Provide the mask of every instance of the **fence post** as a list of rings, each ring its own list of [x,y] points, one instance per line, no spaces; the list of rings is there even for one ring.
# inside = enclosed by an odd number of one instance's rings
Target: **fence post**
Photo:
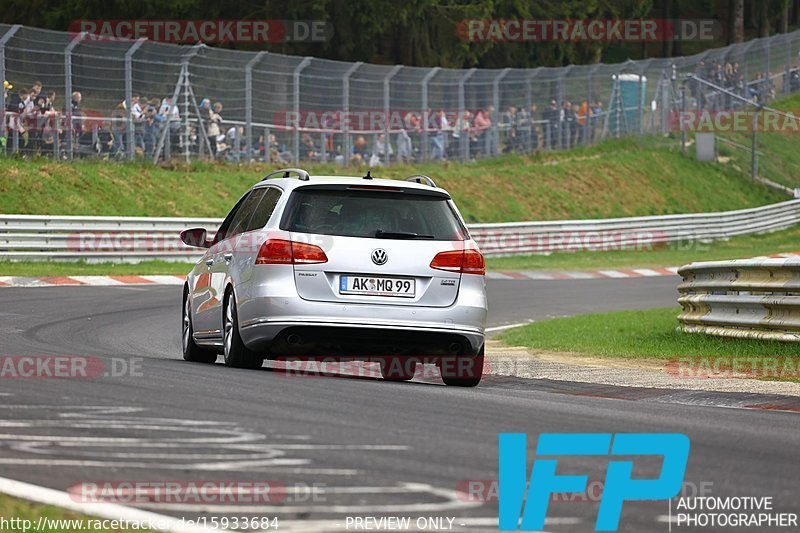
[[[247,162],[252,164],[252,113],[253,109],[252,88],[252,71],[255,65],[259,63],[267,51],[261,51],[254,56],[246,65],[245,70],[245,117]],[[265,146],[269,140],[265,139]]]
[[[184,136],[183,142],[184,154],[186,162],[189,163],[190,159],[189,145],[190,141],[189,104],[189,87],[191,84],[189,69],[191,60],[205,45],[201,43],[193,46],[182,58],[182,66],[185,71],[184,82],[185,84],[183,98],[183,111],[182,115]],[[237,162],[240,155],[240,136],[237,127],[236,132],[237,156]],[[197,116],[200,123],[200,127],[202,127],[201,117]],[[173,100],[173,106],[178,106],[177,102]],[[168,119],[167,124],[170,124]]]
[[[587,106],[584,131],[584,144],[593,144],[595,131],[595,125],[597,120],[593,115],[593,79],[595,71],[599,68],[600,64],[595,64],[589,71],[587,78]]]
[[[344,155],[343,163],[346,164],[352,159],[352,143],[349,126],[350,122],[350,98],[349,94],[350,84],[350,78],[355,71],[364,63],[356,62],[351,65],[343,75],[342,82],[342,96],[344,116],[343,124],[344,128],[343,139],[343,157]]]
[[[22,26],[18,24],[11,27],[0,39],[0,80],[5,81],[5,48],[7,43],[19,29]],[[0,137],[5,138],[7,133],[5,111],[6,107],[5,96],[5,88],[0,93]]]
[[[784,89],[783,93],[787,94],[791,92],[791,72],[792,68],[791,64],[792,60],[792,52],[791,39],[788,33],[783,35],[783,40],[786,41],[786,61]]]
[[[500,82],[507,76],[511,69],[509,68],[504,68],[494,79],[492,83],[492,97],[493,105],[495,109],[496,117],[492,118],[492,137],[494,141],[491,147],[491,155],[497,155],[499,151],[500,134],[499,130],[500,104],[500,94],[499,90]]]
[[[299,160],[299,133],[300,109],[300,77],[301,73],[308,65],[311,61],[313,57],[304,57],[294,70],[293,73],[294,93],[293,98],[293,109],[295,122],[293,136],[294,147],[293,148],[293,158],[294,164],[298,164]]]
[[[541,71],[543,67],[536,67],[528,76],[526,82],[527,86],[526,95],[526,103],[527,107],[526,112],[528,113],[529,119],[528,150],[532,152],[537,150],[539,146],[539,136],[536,132],[536,119],[531,110],[533,104],[532,87],[533,81],[537,74]],[[534,138],[536,138],[536,146],[533,145]]]
[[[86,36],[87,32],[82,32],[74,37],[67,46],[64,51],[65,59],[65,107],[67,127],[67,134],[66,138],[68,159],[72,161],[74,152],[73,131],[72,100],[72,51]]]
[[[463,124],[458,123],[465,118],[466,114],[465,83],[473,76],[476,71],[476,68],[471,68],[466,73],[458,82],[458,104],[459,120],[456,120],[456,127],[462,126],[462,130],[458,132],[460,145],[459,151],[462,161],[467,161],[469,158],[469,128],[465,132],[463,129]]]
[[[421,153],[423,161],[427,160],[429,146],[428,145],[429,136],[428,133],[428,84],[429,80],[436,75],[441,68],[439,67],[433,67],[423,78],[421,82],[421,105],[422,109],[421,122],[422,126],[421,145]]]
[[[391,111],[390,96],[391,95],[390,86],[391,79],[404,67],[401,65],[395,65],[386,75],[383,80],[383,101],[385,120],[385,156],[387,164],[391,162],[391,155],[389,151],[389,146],[391,146],[390,125],[390,115]]]
[[[140,38],[131,45],[126,52],[124,57],[125,69],[125,92],[126,108],[128,113],[127,130],[128,135],[127,150],[129,160],[133,160],[135,153],[135,126],[133,121],[132,108],[133,87],[132,72],[132,58],[135,53],[147,39],[145,38]]]
[[[681,132],[681,150],[682,154],[686,155],[687,138],[687,134],[686,129],[683,124],[681,119],[679,119],[678,122]],[[685,116],[687,108],[686,89],[686,81],[681,85],[680,93],[681,91],[681,117]],[[700,89],[698,83],[698,91]]]
[[[752,128],[751,151],[752,151],[751,158],[751,176],[754,181],[758,178],[758,162],[757,143],[758,121],[758,114],[763,108],[763,104],[760,100],[756,108],[753,121]]]
[[[558,125],[556,132],[556,149],[562,149],[562,142],[566,139],[567,143],[564,148],[569,148],[569,142],[570,136],[568,132],[565,137],[566,122],[561,119],[561,117],[563,110],[563,105],[566,101],[566,97],[564,85],[564,80],[568,73],[572,70],[573,66],[571,65],[563,69],[562,68],[557,80],[558,85],[557,92],[557,105],[558,113],[555,119]]]

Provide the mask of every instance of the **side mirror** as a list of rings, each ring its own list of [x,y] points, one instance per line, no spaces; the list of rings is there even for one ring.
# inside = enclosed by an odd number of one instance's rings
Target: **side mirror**
[[[203,228],[195,228],[184,230],[180,233],[180,238],[183,243],[189,246],[201,248],[208,248],[209,244],[207,241],[207,231]]]

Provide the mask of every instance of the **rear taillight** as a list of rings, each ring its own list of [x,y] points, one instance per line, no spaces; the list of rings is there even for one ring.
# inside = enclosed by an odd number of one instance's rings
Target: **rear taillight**
[[[465,250],[457,250],[442,252],[436,255],[430,264],[430,268],[467,274],[485,275],[485,262],[483,256],[479,251],[471,249]]]
[[[326,263],[328,259],[324,251],[319,247],[314,245],[279,239],[269,239],[262,244],[255,262],[255,264],[309,264]]]

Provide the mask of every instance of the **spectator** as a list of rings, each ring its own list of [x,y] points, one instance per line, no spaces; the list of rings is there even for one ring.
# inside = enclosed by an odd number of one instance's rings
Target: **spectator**
[[[397,161],[403,163],[410,163],[413,159],[413,144],[411,138],[405,128],[403,129],[397,134]]]
[[[444,111],[440,110],[434,115],[432,127],[434,131],[431,137],[431,157],[435,160],[444,160],[446,155],[446,145],[445,147],[446,139],[445,132],[450,128]]]
[[[547,122],[545,126],[545,142],[548,149],[558,145],[559,133],[560,114],[556,100],[551,100],[543,113],[543,119]]]
[[[561,136],[561,146],[568,149],[571,147],[572,143],[571,141],[574,130],[575,115],[572,109],[572,105],[569,100],[565,100],[562,104],[559,117]]]
[[[515,149],[517,140],[516,137],[517,133],[516,128],[517,112],[516,107],[512,105],[507,108],[500,116],[498,123],[498,130],[504,132],[505,137],[504,142],[503,152],[506,153],[513,151]]]
[[[140,97],[137,93],[131,96],[131,119],[134,124],[134,147],[140,150],[144,151],[144,114],[142,106],[140,102]]]
[[[163,116],[167,125],[169,133],[170,147],[172,149],[179,149],[180,145],[180,113],[177,105],[173,105],[172,96],[168,96],[164,98],[158,113]]]
[[[227,130],[225,137],[225,141],[229,149],[229,157],[237,158],[237,155],[241,157],[241,152],[244,148],[244,126],[233,126]]]
[[[369,156],[367,144],[366,140],[362,135],[358,135],[355,140],[352,148],[353,154],[351,160],[353,163],[358,164],[367,161]]]
[[[145,110],[145,115],[143,123],[144,156],[152,159],[160,130],[163,123],[163,116],[157,113],[156,107],[152,105],[149,105]]]
[[[220,123],[222,122],[222,118],[220,114],[223,108],[222,104],[219,102],[215,102],[209,112],[207,131],[207,135],[209,140],[213,157],[216,157],[218,150],[218,143],[221,134]]]
[[[314,160],[318,159],[319,155],[317,149],[311,136],[307,133],[303,133],[300,140],[299,157],[304,160]]]
[[[490,114],[489,108],[479,110],[474,119],[474,129],[477,143],[476,150],[477,153],[484,153],[488,146],[487,142],[489,131],[492,125],[492,120]]]
[[[394,153],[391,143],[386,141],[386,136],[383,132],[377,135],[370,161],[370,166],[379,166],[385,164]]]

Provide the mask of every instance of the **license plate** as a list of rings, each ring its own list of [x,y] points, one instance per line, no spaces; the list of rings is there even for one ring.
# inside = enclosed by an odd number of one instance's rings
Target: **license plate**
[[[360,276],[342,275],[340,278],[340,285],[339,290],[340,294],[346,294],[376,296],[415,297],[415,279],[378,277],[374,276]]]

